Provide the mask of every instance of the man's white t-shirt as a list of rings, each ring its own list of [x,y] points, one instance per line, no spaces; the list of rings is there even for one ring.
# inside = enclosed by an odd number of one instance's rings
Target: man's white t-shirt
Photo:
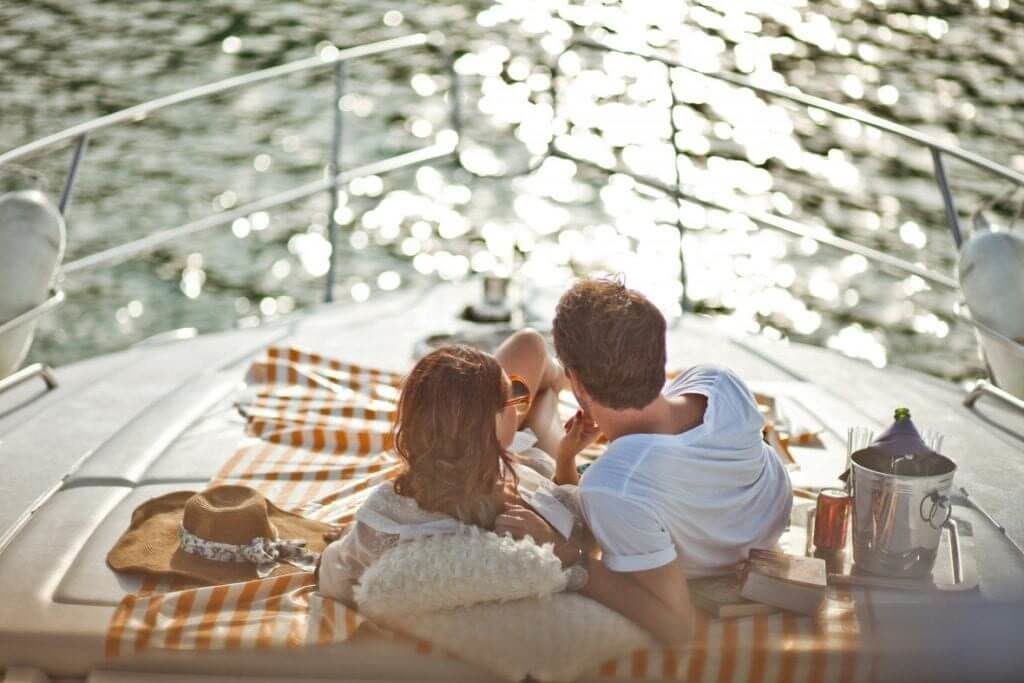
[[[688,577],[724,572],[745,558],[750,547],[772,548],[787,525],[793,501],[789,477],[777,453],[762,440],[762,419],[749,388],[731,370],[713,365],[700,365],[687,370],[664,388],[664,396],[699,394],[708,398],[702,423],[680,434],[630,434],[615,439],[601,457],[582,475],[579,488],[584,517],[603,550],[603,561],[610,570],[621,572],[644,571],[664,565],[680,555]]]

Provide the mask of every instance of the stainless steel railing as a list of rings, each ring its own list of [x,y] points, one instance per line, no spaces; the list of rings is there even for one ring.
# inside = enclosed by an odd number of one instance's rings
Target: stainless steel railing
[[[348,62],[396,51],[421,47],[443,50],[443,35],[418,33],[397,38],[338,50],[331,54],[304,59],[204,85],[142,103],[72,127],[29,143],[0,155],[0,168],[70,142],[75,144],[58,204],[62,215],[66,215],[77,176],[90,136],[107,128],[141,121],[156,113],[173,106],[208,98],[296,73],[334,67],[334,85],[332,138],[327,177],[319,181],[305,184],[227,211],[159,231],[136,240],[118,245],[64,264],[59,272],[63,275],[114,264],[150,251],[173,240],[228,224],[239,217],[299,200],[324,191],[330,192],[332,208],[328,218],[329,239],[333,248],[336,243],[337,224],[334,219],[338,186],[356,177],[385,173],[451,155],[457,147],[460,123],[456,93],[449,98],[454,133],[423,148],[347,170],[341,171],[342,133],[343,118],[337,104],[344,93],[344,70]],[[335,262],[333,250],[325,286],[325,301],[332,298]]]
[[[928,149],[931,156],[935,182],[940,192],[949,229],[957,251],[962,246],[963,237],[953,196],[946,173],[944,160],[947,156],[968,164],[997,178],[1013,183],[1015,191],[1024,186],[1024,174],[954,145],[950,145],[913,129],[853,108],[799,92],[761,86],[735,74],[704,72],[681,63],[652,53],[620,48],[590,39],[577,39],[568,44],[563,53],[578,48],[623,54],[666,65],[666,83],[671,99],[670,115],[673,155],[673,183],[669,184],[618,166],[610,168],[559,149],[554,138],[549,145],[548,153],[592,166],[609,173],[621,173],[666,195],[712,208],[742,213],[759,225],[812,239],[819,243],[857,254],[882,267],[916,275],[933,284],[955,290],[960,288],[956,279],[923,266],[840,237],[823,227],[809,226],[765,212],[754,212],[708,199],[683,191],[677,160],[683,153],[678,144],[674,109],[680,104],[673,86],[673,70],[680,69],[778,99],[825,111],[837,117],[852,120]],[[1020,411],[1024,411],[1024,401],[997,386],[994,376],[978,380],[962,402],[970,408],[983,393],[992,396]],[[687,288],[685,259],[681,251],[680,255],[683,310],[687,307]],[[1001,336],[969,319],[979,337],[997,338]],[[1002,339],[999,343],[1011,345],[1019,356],[1019,347],[1012,340]],[[677,217],[676,225],[681,241],[685,228]],[[552,97],[556,95],[553,76]],[[982,345],[983,358],[987,352]]]
[[[69,211],[72,191],[91,136],[109,127],[138,122],[169,107],[206,98],[300,72],[334,68],[332,138],[326,177],[201,219],[157,231],[145,237],[90,254],[63,265],[61,275],[107,266],[141,255],[177,239],[229,224],[235,219],[328,191],[331,203],[327,226],[332,254],[325,280],[325,301],[332,299],[336,265],[334,257],[338,228],[334,218],[338,186],[363,175],[381,174],[453,155],[458,164],[457,147],[462,134],[460,80],[454,68],[454,59],[440,34],[414,34],[353,47],[211,83],[159,98],[89,121],[0,154],[0,168],[71,142],[74,146],[58,205],[63,215]],[[342,171],[342,116],[337,104],[344,93],[346,63],[360,59],[413,48],[429,48],[445,55],[450,76],[449,113],[453,134],[440,135],[427,147]],[[673,86],[673,70],[681,69],[773,97],[826,111],[838,117],[854,120],[929,149],[953,240],[959,248],[963,237],[942,160],[948,155],[1018,186],[1024,186],[1024,175],[974,153],[865,112],[802,93],[765,87],[733,74],[702,72],[679,62],[655,54],[615,47],[590,39],[576,39],[567,44],[566,51],[580,48],[628,55],[665,64],[672,107],[680,106]],[[605,171],[628,175],[641,183],[676,198],[727,211],[742,213],[761,226],[812,239],[825,245],[862,256],[884,268],[914,274],[938,286],[957,289],[956,279],[923,266],[837,236],[821,226],[810,226],[772,214],[755,212],[699,197],[681,187],[677,161],[683,152],[678,146],[674,116],[673,124],[674,171],[672,184],[622,168],[609,168],[560,149],[553,138],[547,152],[528,166],[525,173],[537,168],[545,157],[556,156],[595,166]],[[26,323],[57,308],[65,297],[58,289],[45,303],[0,326],[0,333]],[[557,78],[552,77],[550,94],[557,105]],[[683,262],[682,275],[685,295],[685,266]],[[0,379],[0,392],[6,387]],[[677,222],[681,234],[685,228]]]
[[[680,104],[673,85],[673,70],[683,70],[775,98],[823,110],[841,118],[849,119],[927,148],[931,154],[936,182],[942,198],[946,217],[955,245],[959,249],[963,239],[956,208],[945,171],[944,156],[955,158],[1001,179],[1024,187],[1024,174],[957,146],[951,145],[913,129],[856,109],[807,94],[762,86],[738,75],[726,73],[707,73],[676,61],[656,54],[621,48],[591,39],[575,39],[566,46],[565,52],[578,48],[628,55],[665,65],[667,83],[673,109]],[[958,289],[958,282],[953,278],[923,266],[837,236],[825,228],[812,226],[764,212],[753,212],[687,193],[681,186],[677,165],[678,157],[684,154],[676,139],[677,130],[674,116],[670,116],[672,123],[672,144],[674,151],[674,184],[669,184],[621,167],[609,168],[559,149],[553,140],[549,153],[611,172],[627,175],[641,183],[669,195],[705,206],[744,214],[759,225],[803,237],[808,237],[822,244],[860,255],[883,267],[917,275],[931,283],[947,288]],[[677,221],[677,227],[682,234],[684,226]],[[685,294],[685,263],[682,273]]]
[[[138,122],[160,110],[185,103],[207,98],[236,89],[253,85],[304,71],[320,69],[379,54],[441,42],[438,38],[420,33],[339,50],[335,53],[295,61],[185,90],[171,95],[148,101],[72,127],[29,143],[0,155],[0,166],[33,156],[43,150],[119,124]]]
[[[336,173],[332,172],[324,179],[304,184],[237,207],[168,229],[82,257],[68,263],[61,268],[61,274],[70,274],[103,266],[113,265],[151,251],[165,244],[193,234],[229,224],[238,218],[296,201],[329,190],[335,198],[337,187],[359,177],[382,174],[423,163],[449,155],[455,150],[454,141],[442,141],[411,152],[405,153]],[[333,217],[329,217],[330,233],[335,234],[337,226],[333,221]],[[330,302],[330,284],[333,280],[329,277],[325,299]],[[328,276],[334,266],[334,260],[332,256]],[[334,169],[333,163],[329,168]]]
[[[334,70],[332,134],[326,177],[243,205],[236,208],[152,233],[144,237],[93,253],[62,265],[59,272],[61,277],[90,269],[112,265],[148,252],[174,240],[229,224],[237,218],[293,202],[323,192],[329,192],[328,232],[331,254],[325,281],[324,300],[330,302],[333,297],[338,226],[335,219],[338,187],[357,177],[386,173],[446,157],[456,152],[461,131],[460,92],[452,55],[444,51],[444,37],[439,34],[416,33],[392,39],[352,47],[218,81],[145,102],[69,128],[0,154],[0,168],[70,143],[74,146],[58,203],[60,215],[67,216],[74,187],[90,136],[115,126],[137,123],[167,108],[207,98],[301,72],[330,68]],[[447,68],[451,78],[449,98],[451,132],[439,134],[429,146],[342,171],[342,113],[338,105],[344,93],[346,63],[396,51],[422,47],[442,52],[447,58]],[[59,307],[65,299],[64,291],[56,288],[47,300],[11,320],[0,322],[0,335],[30,323]],[[0,393],[40,375],[51,389],[58,383],[51,369],[44,364],[36,363],[0,380]]]

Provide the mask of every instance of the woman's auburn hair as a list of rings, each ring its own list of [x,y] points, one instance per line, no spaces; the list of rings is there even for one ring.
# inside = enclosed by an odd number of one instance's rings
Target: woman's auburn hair
[[[452,345],[439,348],[420,359],[403,381],[393,433],[394,449],[404,465],[394,484],[396,493],[414,499],[423,510],[447,514],[467,523],[491,529],[499,509],[505,481],[517,481],[510,455],[500,444],[497,433],[495,415],[505,407],[508,392],[501,367],[493,356],[466,345]]]

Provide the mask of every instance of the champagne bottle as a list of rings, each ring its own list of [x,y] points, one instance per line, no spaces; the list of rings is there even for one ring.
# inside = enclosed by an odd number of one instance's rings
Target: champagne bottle
[[[894,412],[894,423],[874,440],[872,445],[887,454],[894,456],[917,455],[932,455],[932,450],[927,447],[911,417],[910,410],[905,407],[898,407]]]

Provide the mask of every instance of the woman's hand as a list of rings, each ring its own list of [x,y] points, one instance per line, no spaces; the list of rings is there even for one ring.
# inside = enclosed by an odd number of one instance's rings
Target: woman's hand
[[[495,520],[494,531],[499,534],[507,534],[517,539],[521,539],[528,535],[532,537],[535,542],[542,545],[546,543],[557,543],[562,540],[561,535],[533,510],[521,505],[509,505]]]
[[[565,427],[566,433],[559,444],[556,455],[556,460],[560,460],[574,458],[578,453],[591,444],[600,436],[600,430],[597,424],[581,409],[566,422]]]
[[[555,553],[565,567],[569,566],[578,562],[583,558],[583,551],[580,546],[570,539],[565,539],[538,514],[526,507],[519,505],[514,505],[507,508],[505,512],[497,517],[495,523],[495,532],[499,534],[506,533],[517,539],[521,539],[527,536],[532,537],[535,542],[541,545],[549,543],[553,544]]]

